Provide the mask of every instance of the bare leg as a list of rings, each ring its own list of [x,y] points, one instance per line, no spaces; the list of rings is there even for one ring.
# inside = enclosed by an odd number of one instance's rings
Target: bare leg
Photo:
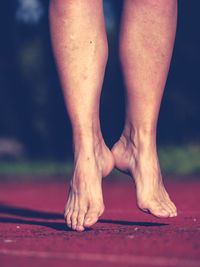
[[[66,104],[71,121],[73,131],[74,153],[74,172],[64,214],[68,226],[75,230],[82,231],[85,227],[89,227],[97,221],[99,216],[103,213],[104,208],[101,184],[103,177],[109,174],[113,167],[114,161],[112,154],[105,144],[102,138],[99,121],[99,105],[101,89],[103,81],[105,68],[107,60],[107,41],[104,22],[102,1],[98,0],[51,0],[50,7],[50,21],[53,46]]]
[[[171,58],[173,47],[176,28],[177,12],[177,4],[176,0],[125,0],[122,22],[120,48],[120,53],[127,91],[126,92],[126,120],[124,130],[120,139],[115,145],[112,151],[115,158],[115,164],[120,169],[131,173],[135,180],[137,196],[137,203],[140,209],[159,217],[172,217],[177,215],[176,209],[174,205],[171,201],[163,185],[157,154],[156,143],[156,129],[159,110]]]

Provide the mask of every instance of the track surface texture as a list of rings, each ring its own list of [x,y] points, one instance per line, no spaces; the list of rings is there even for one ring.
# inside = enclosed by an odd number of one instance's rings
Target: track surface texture
[[[1,179],[0,184],[0,267],[41,266],[45,267],[58,266],[81,267],[116,266],[169,266],[193,267],[200,266],[200,177],[187,179],[174,177],[165,180],[166,187],[178,208],[179,214],[177,218],[163,219],[158,219],[150,215],[143,213],[136,208],[135,199],[135,189],[130,179],[125,176],[119,177],[112,176],[103,180],[103,190],[106,209],[98,223],[86,231],[80,233],[68,230],[63,219],[63,209],[70,180],[62,179],[25,179],[6,180]]]

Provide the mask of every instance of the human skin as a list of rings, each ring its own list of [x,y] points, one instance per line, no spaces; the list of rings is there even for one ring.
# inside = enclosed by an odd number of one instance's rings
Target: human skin
[[[176,29],[177,13],[177,1],[173,0],[125,0],[120,37],[120,55],[126,88],[126,115],[125,126],[121,137],[112,150],[115,160],[115,165],[121,170],[129,172],[134,179],[136,186],[137,200],[137,204],[139,208],[158,217],[172,217],[177,215],[176,208],[170,199],[163,185],[161,172],[157,155],[156,142],[156,133],[157,121],[162,97],[168,73],[173,48]]]
[[[120,53],[126,88],[126,115],[125,126],[120,140],[116,143],[110,152],[102,137],[99,119],[99,107],[101,91],[108,54],[108,47],[104,20],[102,0],[50,0],[50,24],[53,48],[66,105],[72,126],[74,151],[74,170],[64,214],[68,226],[74,230],[81,231],[97,222],[104,210],[104,206],[102,194],[102,178],[108,175],[115,166],[119,169],[130,173],[136,183],[137,203],[139,208],[158,217],[171,217],[176,216],[176,209],[169,197],[163,185],[156,149],[156,126],[162,96],[168,72],[173,47],[176,25],[177,4],[175,0],[124,0],[124,6],[120,39]]]

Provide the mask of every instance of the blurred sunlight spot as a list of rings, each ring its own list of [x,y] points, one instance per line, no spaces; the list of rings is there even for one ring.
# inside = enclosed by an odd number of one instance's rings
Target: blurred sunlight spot
[[[40,1],[38,0],[18,0],[18,7],[16,12],[16,16],[17,20],[27,24],[35,24],[39,22],[44,13],[44,9]]]
[[[107,31],[112,31],[114,29],[115,25],[115,19],[112,8],[111,2],[108,0],[104,0],[104,12],[106,27]]]

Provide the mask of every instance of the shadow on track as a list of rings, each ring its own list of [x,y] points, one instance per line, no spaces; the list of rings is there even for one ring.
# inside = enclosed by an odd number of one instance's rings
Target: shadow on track
[[[113,220],[109,220],[101,219],[99,220],[98,221],[98,222],[103,223],[108,223],[113,224],[132,226],[152,226],[150,227],[155,226],[166,226],[170,224],[163,223],[159,223],[145,222],[133,222],[127,221]]]
[[[30,225],[35,225],[47,227],[59,231],[73,231],[67,227],[66,223],[62,222],[54,222],[33,220],[29,220],[29,218],[41,219],[46,220],[62,220],[64,221],[63,215],[58,213],[45,212],[41,211],[32,210],[27,208],[21,208],[4,205],[0,205],[0,213],[3,214],[8,214],[16,216],[24,217],[24,219],[8,217],[0,217],[0,223],[12,223]],[[169,225],[164,223],[141,222],[122,221],[120,220],[112,220],[100,219],[97,223],[111,224],[125,226],[141,226],[148,227],[152,226],[156,227]],[[89,231],[93,229],[92,228],[89,228],[85,231]]]
[[[58,231],[73,231],[67,227],[66,223],[54,222],[49,222],[33,220],[25,220],[16,218],[2,217],[0,219],[0,223],[13,223],[17,224],[32,225],[44,226],[45,227],[51,228]]]
[[[0,213],[9,214],[23,217],[30,218],[50,219],[63,219],[63,215],[58,213],[48,212],[33,210],[27,208],[23,208],[11,206],[3,205],[5,204],[0,204]]]

